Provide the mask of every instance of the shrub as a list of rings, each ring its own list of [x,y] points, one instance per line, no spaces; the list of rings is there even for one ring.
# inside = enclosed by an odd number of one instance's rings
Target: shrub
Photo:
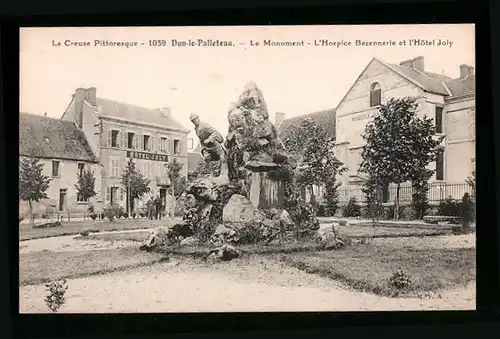
[[[400,208],[400,215],[401,219],[406,220],[414,220],[418,219],[419,213],[414,206],[403,206],[401,207]]]
[[[89,215],[92,220],[96,220],[97,216],[97,214],[96,213],[92,213]]]
[[[474,218],[474,203],[470,197],[468,193],[465,193],[462,199],[460,206],[460,214],[463,219],[462,221],[463,223],[463,227],[466,228],[469,226],[470,222],[472,222]]]
[[[264,239],[262,229],[261,229],[259,224],[257,223],[251,222],[247,222],[244,228],[243,226],[240,231],[238,236],[239,240],[239,243],[243,245],[256,244],[262,243]]]
[[[395,209],[394,205],[389,205],[391,206],[385,206],[383,209],[383,217],[384,219],[389,220],[394,219],[394,209]]]
[[[345,220],[341,220],[338,222],[340,226],[347,226],[347,221]]]
[[[56,312],[65,302],[65,294],[68,288],[67,282],[66,278],[62,280],[53,282],[45,285],[47,289],[48,294],[44,300],[48,307],[52,312]]]
[[[138,214],[134,212],[133,214],[132,212],[132,218],[134,218],[135,219],[137,215]]]
[[[125,218],[125,219],[129,217],[127,216],[129,216],[127,212],[124,212],[123,214],[123,218]]]
[[[443,216],[460,216],[460,203],[455,200],[450,196],[449,196],[439,204],[438,211],[438,215]]]
[[[324,204],[318,204],[317,207],[316,211],[316,215],[320,217],[325,217],[329,216],[327,212],[327,210]]]
[[[343,216],[346,217],[359,217],[361,214],[361,209],[359,205],[358,205],[355,197],[351,197],[353,198],[350,198],[348,203],[344,209],[343,212]]]
[[[434,216],[439,215],[439,211],[438,208],[434,207],[430,208],[429,207],[426,211],[425,215],[430,216]]]
[[[402,269],[398,269],[397,271],[392,274],[388,281],[389,286],[395,288],[399,290],[408,288],[411,285],[412,281],[411,277]]]

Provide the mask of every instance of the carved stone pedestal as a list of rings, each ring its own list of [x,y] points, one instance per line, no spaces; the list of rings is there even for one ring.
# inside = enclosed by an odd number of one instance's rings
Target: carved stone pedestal
[[[250,193],[250,200],[254,208],[261,209],[272,209],[270,208],[282,209],[284,205],[285,190],[283,182],[269,179],[265,172],[252,172],[251,176]]]

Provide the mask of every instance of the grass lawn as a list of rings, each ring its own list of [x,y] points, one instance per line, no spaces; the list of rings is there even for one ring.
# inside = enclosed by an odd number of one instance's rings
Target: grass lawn
[[[358,244],[341,249],[327,252],[299,253],[280,255],[276,255],[277,259],[285,263],[308,273],[316,274],[341,281],[356,289],[387,296],[416,296],[421,292],[432,292],[465,284],[476,279],[476,258],[475,249],[425,249],[404,248],[392,249],[388,246],[376,246],[372,244]],[[401,268],[408,273],[412,281],[408,287],[401,289],[395,288],[389,285],[388,280],[395,271]]]
[[[31,284],[39,284],[63,278],[76,278],[84,276],[107,273],[120,270],[153,264],[160,261],[163,256],[157,253],[148,253],[141,251],[137,248],[123,248],[117,249],[65,252],[50,252],[48,251],[20,254],[19,263],[19,282],[20,286]]]
[[[119,233],[99,234],[91,234],[87,236],[83,236],[79,235],[74,237],[75,240],[86,241],[86,240],[91,241],[107,241],[111,242],[120,241],[128,241],[141,242],[145,240],[148,236],[150,232],[144,231],[140,231],[136,232]]]
[[[391,226],[387,227],[383,226],[374,226],[376,227],[368,226],[349,225],[347,226],[335,226],[335,228],[339,233],[348,238],[391,237],[427,236],[432,236],[452,234],[451,229],[423,228],[397,227]]]
[[[30,224],[20,224],[19,231],[20,241],[35,239],[69,235],[76,235],[84,231],[95,232],[102,232],[126,230],[153,228],[171,223],[175,223],[177,221],[172,219],[158,220],[136,219],[130,220],[116,220],[111,223],[108,221],[94,221],[90,220],[84,221],[79,221],[63,223],[62,227],[58,227],[41,229],[34,229]]]

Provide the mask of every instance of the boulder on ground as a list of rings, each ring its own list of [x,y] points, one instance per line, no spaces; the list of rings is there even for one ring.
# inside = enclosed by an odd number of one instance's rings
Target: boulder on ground
[[[181,246],[197,246],[200,242],[201,241],[197,238],[193,237],[186,237],[188,238],[184,238],[180,243]]]
[[[283,210],[280,215],[280,226],[286,231],[292,230],[293,229],[295,225],[288,211],[284,210]]]
[[[61,227],[62,227],[62,225],[60,221],[56,220],[48,220],[50,221],[45,221],[37,223],[36,222],[33,226],[34,229],[44,228]]]
[[[254,215],[255,210],[252,204],[247,198],[242,195],[234,194],[226,205],[223,210],[223,222],[239,222],[243,221],[252,220]]]
[[[236,258],[240,257],[241,254],[242,253],[232,246],[227,244],[225,244],[211,251],[210,252],[207,257],[207,260],[214,261],[229,261]]]
[[[178,234],[170,228],[163,226],[161,226],[151,231],[151,232],[145,241],[142,242],[140,246],[140,250],[151,251],[156,248],[162,246],[168,246],[173,245],[178,243]]]
[[[221,224],[216,227],[216,229],[214,233],[210,239],[210,243],[215,246],[221,246],[225,244],[234,244],[238,243],[239,240],[238,233],[233,229]]]
[[[324,246],[326,250],[331,250],[343,247],[345,244],[341,238],[339,236],[334,230],[333,228],[331,229],[327,229],[322,232],[318,232],[317,237],[317,241]]]
[[[191,237],[194,233],[193,225],[192,224],[189,220],[184,220],[183,222],[174,224],[171,229],[180,236],[185,237],[183,238]]]

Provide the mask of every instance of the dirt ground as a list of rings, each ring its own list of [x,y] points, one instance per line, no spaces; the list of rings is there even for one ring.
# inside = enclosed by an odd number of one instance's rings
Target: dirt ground
[[[441,298],[429,299],[408,299],[383,297],[351,290],[334,281],[307,274],[303,272],[289,267],[285,267],[274,261],[264,261],[256,257],[214,265],[210,265],[179,258],[173,258],[167,263],[99,276],[86,277],[69,281],[69,289],[66,295],[67,303],[60,309],[59,313],[90,313],[179,312],[248,312],[271,311],[371,311],[404,310],[468,310],[475,309],[475,282],[461,289],[441,293]],[[44,294],[44,286],[25,286],[20,289],[20,313],[46,313],[47,309],[43,302]]]
[[[254,256],[239,259],[227,263],[209,264],[184,258],[171,258],[170,262],[102,275],[73,279],[68,282],[69,288],[66,294],[66,303],[58,312],[65,313],[90,313],[169,312],[310,311],[370,311],[393,310],[475,310],[475,282],[453,291],[444,291],[435,295],[433,299],[391,298],[355,291],[333,280],[312,275],[269,259]],[[137,242],[78,241],[69,236],[20,242],[20,253],[52,250],[58,252],[70,251],[137,246]],[[475,247],[474,234],[469,235],[416,238],[378,239],[372,241],[381,243],[390,241],[391,245],[404,247],[409,246],[422,248],[431,247]],[[44,285],[31,285],[20,288],[20,313],[46,313],[47,308],[43,301],[46,292]]]

